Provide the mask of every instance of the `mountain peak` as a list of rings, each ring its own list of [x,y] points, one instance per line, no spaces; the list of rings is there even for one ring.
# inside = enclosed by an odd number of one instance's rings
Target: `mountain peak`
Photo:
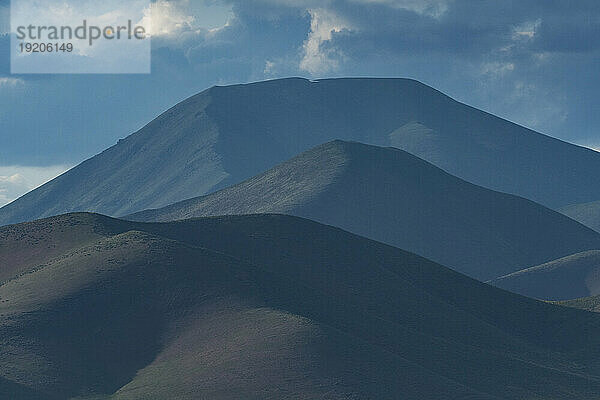
[[[186,200],[163,208],[137,213],[127,217],[132,220],[161,222],[207,216],[264,213],[285,213],[315,220],[416,253],[479,279],[490,279],[551,259],[600,246],[600,235],[560,214],[528,200],[482,188],[457,178],[413,155],[395,148],[385,148],[348,141],[334,140],[318,146],[241,183],[212,194]]]
[[[176,105],[135,133],[109,149],[77,166],[45,185],[0,209],[0,226],[75,211],[90,211],[119,217],[144,209],[161,207],[186,199],[211,193],[245,180],[317,145],[336,139],[401,148],[457,176],[489,188],[520,195],[552,207],[595,201],[600,197],[600,189],[592,172],[600,169],[600,154],[550,138],[460,103],[417,81],[400,78],[345,78],[310,81],[303,78],[289,78],[249,84],[213,87]]]

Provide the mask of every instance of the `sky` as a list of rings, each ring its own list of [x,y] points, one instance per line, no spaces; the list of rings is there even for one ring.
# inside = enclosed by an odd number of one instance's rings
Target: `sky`
[[[0,0],[0,206],[134,132],[174,104],[211,86],[294,76],[313,78],[360,76],[413,78],[436,88],[458,100],[557,138],[594,148],[600,148],[600,119],[598,96],[600,86],[600,3],[596,0],[561,1],[555,0],[344,0],[154,0],[152,15],[152,73],[148,75],[10,75],[9,0]]]

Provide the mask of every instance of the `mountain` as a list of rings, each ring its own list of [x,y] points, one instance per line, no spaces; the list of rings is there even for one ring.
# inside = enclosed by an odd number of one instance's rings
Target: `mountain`
[[[251,84],[211,88],[176,105],[136,133],[43,186],[0,209],[0,226],[73,211],[90,211],[119,216],[150,208],[156,208],[189,198],[206,194],[240,182],[319,144],[335,139],[353,140],[376,145],[401,148],[429,161],[452,174],[485,187],[522,196],[553,208],[600,200],[600,189],[595,174],[600,168],[600,153],[548,137],[460,103],[425,85],[410,79],[337,79],[310,81],[299,77]]]
[[[53,255],[12,266],[0,289],[0,397],[15,399],[160,399],[164,398],[259,399],[302,398],[320,399],[397,398],[400,392],[405,399],[596,399],[600,389],[600,315],[539,302],[480,283],[418,256],[308,220],[280,215],[231,216],[152,224],[128,222],[91,214],[72,214],[1,229],[0,254],[6,261],[14,247],[28,247],[31,254],[41,254],[61,241],[67,231],[89,232],[71,240]]]
[[[564,214],[599,232],[600,232],[600,201],[586,203],[570,205],[559,210]]]
[[[528,200],[482,188],[461,180],[418,158],[401,150],[340,141],[333,141],[310,150],[251,179],[209,195],[188,200],[160,209],[141,212],[125,218],[140,221],[168,221],[206,216],[263,213],[282,213],[308,218],[411,251],[481,280],[492,279],[520,269],[579,251],[600,248],[600,235],[560,214]]]
[[[600,313],[600,295],[595,295],[597,296],[592,296],[588,297],[569,300],[559,301],[555,303],[565,306],[584,310],[592,312]]]
[[[552,300],[566,300],[600,295],[600,250],[593,250],[567,256],[553,261],[512,273],[488,282],[496,286],[514,292],[541,299]]]

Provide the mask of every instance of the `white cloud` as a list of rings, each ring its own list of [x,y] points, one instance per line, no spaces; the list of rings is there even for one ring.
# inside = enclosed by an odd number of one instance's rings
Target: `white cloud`
[[[275,65],[274,61],[266,60],[265,64],[264,73],[265,75],[269,75],[273,72]]]
[[[327,48],[327,42],[332,40],[333,34],[346,30],[351,31],[358,30],[348,20],[336,13],[332,7],[327,8],[331,1],[320,1],[321,7],[311,7],[314,1],[287,0],[284,4],[298,6],[307,6],[311,19],[311,28],[307,39],[303,45],[303,56],[299,66],[301,70],[306,71],[314,75],[338,70],[342,61],[346,58],[342,50]],[[408,10],[423,15],[439,18],[448,10],[448,0],[350,0],[351,2],[365,5],[376,4],[388,6],[392,8]]]
[[[144,16],[139,25],[144,25],[153,37],[173,38],[184,32],[196,32],[204,30],[213,32],[225,27],[233,16],[231,6],[226,4],[221,4],[217,2],[204,0],[157,0],[144,10]]]
[[[23,84],[24,82],[23,80],[19,78],[5,77],[0,77],[0,88],[5,87],[15,87],[15,86]]]
[[[150,4],[150,0],[104,0],[100,1],[84,0],[13,0],[11,4],[11,23],[14,31],[20,26],[52,27],[57,28],[54,32],[50,29],[33,31],[34,36],[26,40],[31,41],[47,40],[55,42],[49,38],[54,33],[61,38],[60,42],[70,42],[73,46],[73,51],[58,57],[42,55],[33,58],[24,56],[14,46],[11,59],[11,70],[21,73],[119,73],[128,72],[141,73],[148,72],[150,68],[150,40],[103,40],[100,31],[107,27],[116,27],[125,26],[129,20],[134,22],[142,19],[144,9]],[[78,38],[78,31],[86,33]],[[70,27],[70,30],[63,30],[62,27]],[[98,31],[92,34],[92,27]]]
[[[194,16],[188,14],[189,0],[181,0],[177,1],[167,0],[158,0],[144,10],[144,16],[140,24],[146,27],[152,37],[163,36],[167,36],[179,33],[183,31],[191,29],[195,19]]]
[[[437,18],[441,17],[449,9],[449,3],[454,0],[347,0],[348,2],[363,5],[382,5],[397,9],[403,9],[414,12],[418,14],[425,15]],[[253,0],[258,3],[289,7],[310,9],[321,8],[332,8],[336,6],[336,1],[332,0]]]
[[[0,169],[0,207],[5,205],[16,199],[26,193],[42,185],[68,170],[71,167],[63,166],[35,167],[19,166],[2,166]]]
[[[556,93],[551,92],[530,82],[517,81],[514,85],[514,89],[511,95],[507,97],[507,100],[516,106],[512,119],[526,126],[530,127],[539,131],[544,132],[549,122],[552,124],[562,124],[567,120],[568,116],[567,108],[565,104],[566,100],[565,96],[557,96]],[[535,109],[528,108],[528,104],[534,101],[537,103]]]
[[[514,63],[506,62],[491,62],[487,63],[483,63],[481,73],[490,77],[496,78],[497,77],[501,77],[513,71],[514,71],[515,67]]]
[[[30,190],[23,177],[19,173],[7,176],[0,175],[0,206],[4,205]]]
[[[412,11],[418,14],[430,16],[435,18],[439,18],[447,12],[448,8],[448,0],[351,0],[356,3],[371,4],[380,4],[387,5],[394,8]]]
[[[519,25],[513,27],[513,39],[516,40],[524,40],[522,39],[528,40],[533,38],[536,34],[536,32],[539,27],[541,23],[541,19],[538,19],[534,21],[529,21]]]
[[[348,23],[331,11],[324,9],[311,9],[309,12],[311,16],[311,28],[308,38],[304,43],[303,48],[303,57],[300,63],[300,68],[312,74],[324,73],[335,70],[339,67],[339,59],[343,58],[343,54],[338,51],[330,49],[325,49],[323,45],[332,38],[333,33],[340,32],[347,29],[351,29]]]

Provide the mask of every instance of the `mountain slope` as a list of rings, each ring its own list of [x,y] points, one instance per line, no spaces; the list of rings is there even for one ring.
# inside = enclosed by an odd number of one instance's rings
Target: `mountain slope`
[[[565,306],[584,310],[592,312],[600,313],[600,295],[595,295],[597,296],[592,296],[588,297],[575,299],[556,302],[558,304]]]
[[[123,399],[197,398],[234,399],[324,398],[333,399],[376,398],[393,399],[400,393],[407,399],[594,399],[600,391],[600,335],[600,316],[532,300],[485,285],[410,253],[303,219],[278,215],[261,215],[213,218],[158,224],[128,222],[77,213],[68,219],[102,233],[102,238],[54,257],[32,270],[20,271],[0,286],[0,368],[0,395],[18,399],[86,398]],[[61,225],[55,219],[38,222],[45,237],[54,233],[44,227]],[[32,226],[10,226],[27,238]],[[0,252],[15,239],[1,241]]]
[[[565,207],[559,210],[564,214],[599,232],[600,232],[600,201],[596,201],[587,203],[580,204],[576,204]]]
[[[565,300],[593,296],[600,294],[600,250],[594,250],[575,254],[537,266],[531,267],[490,281],[489,283],[501,288],[540,299],[553,300]]]
[[[441,167],[451,173],[476,184],[525,197],[554,208],[600,200],[600,187],[593,172],[600,169],[600,154],[537,133],[457,102],[430,87],[409,79],[338,79],[313,81],[294,78],[251,84],[212,88],[180,103],[157,118],[139,131],[45,185],[0,209],[0,226],[73,211],[93,211],[118,216],[150,208],[155,208],[211,192],[240,182],[314,146],[335,139],[353,140],[371,144],[402,148]]]
[[[111,230],[106,231],[104,226],[97,224],[95,215],[88,214],[75,217],[71,215],[64,215],[54,218],[22,224],[18,226],[5,226],[0,231],[0,278],[0,282],[4,282],[17,274],[24,273],[49,259],[60,255],[66,252],[105,237],[115,231],[120,231],[118,222]]]
[[[334,141],[313,149],[245,182],[206,196],[188,200],[160,209],[137,213],[126,218],[141,221],[166,221],[205,216],[262,213],[284,213],[308,218],[411,251],[478,279],[492,279],[532,265],[584,250],[600,248],[600,235],[560,214],[527,200],[478,187],[450,175],[417,157],[400,150],[339,141]]]

